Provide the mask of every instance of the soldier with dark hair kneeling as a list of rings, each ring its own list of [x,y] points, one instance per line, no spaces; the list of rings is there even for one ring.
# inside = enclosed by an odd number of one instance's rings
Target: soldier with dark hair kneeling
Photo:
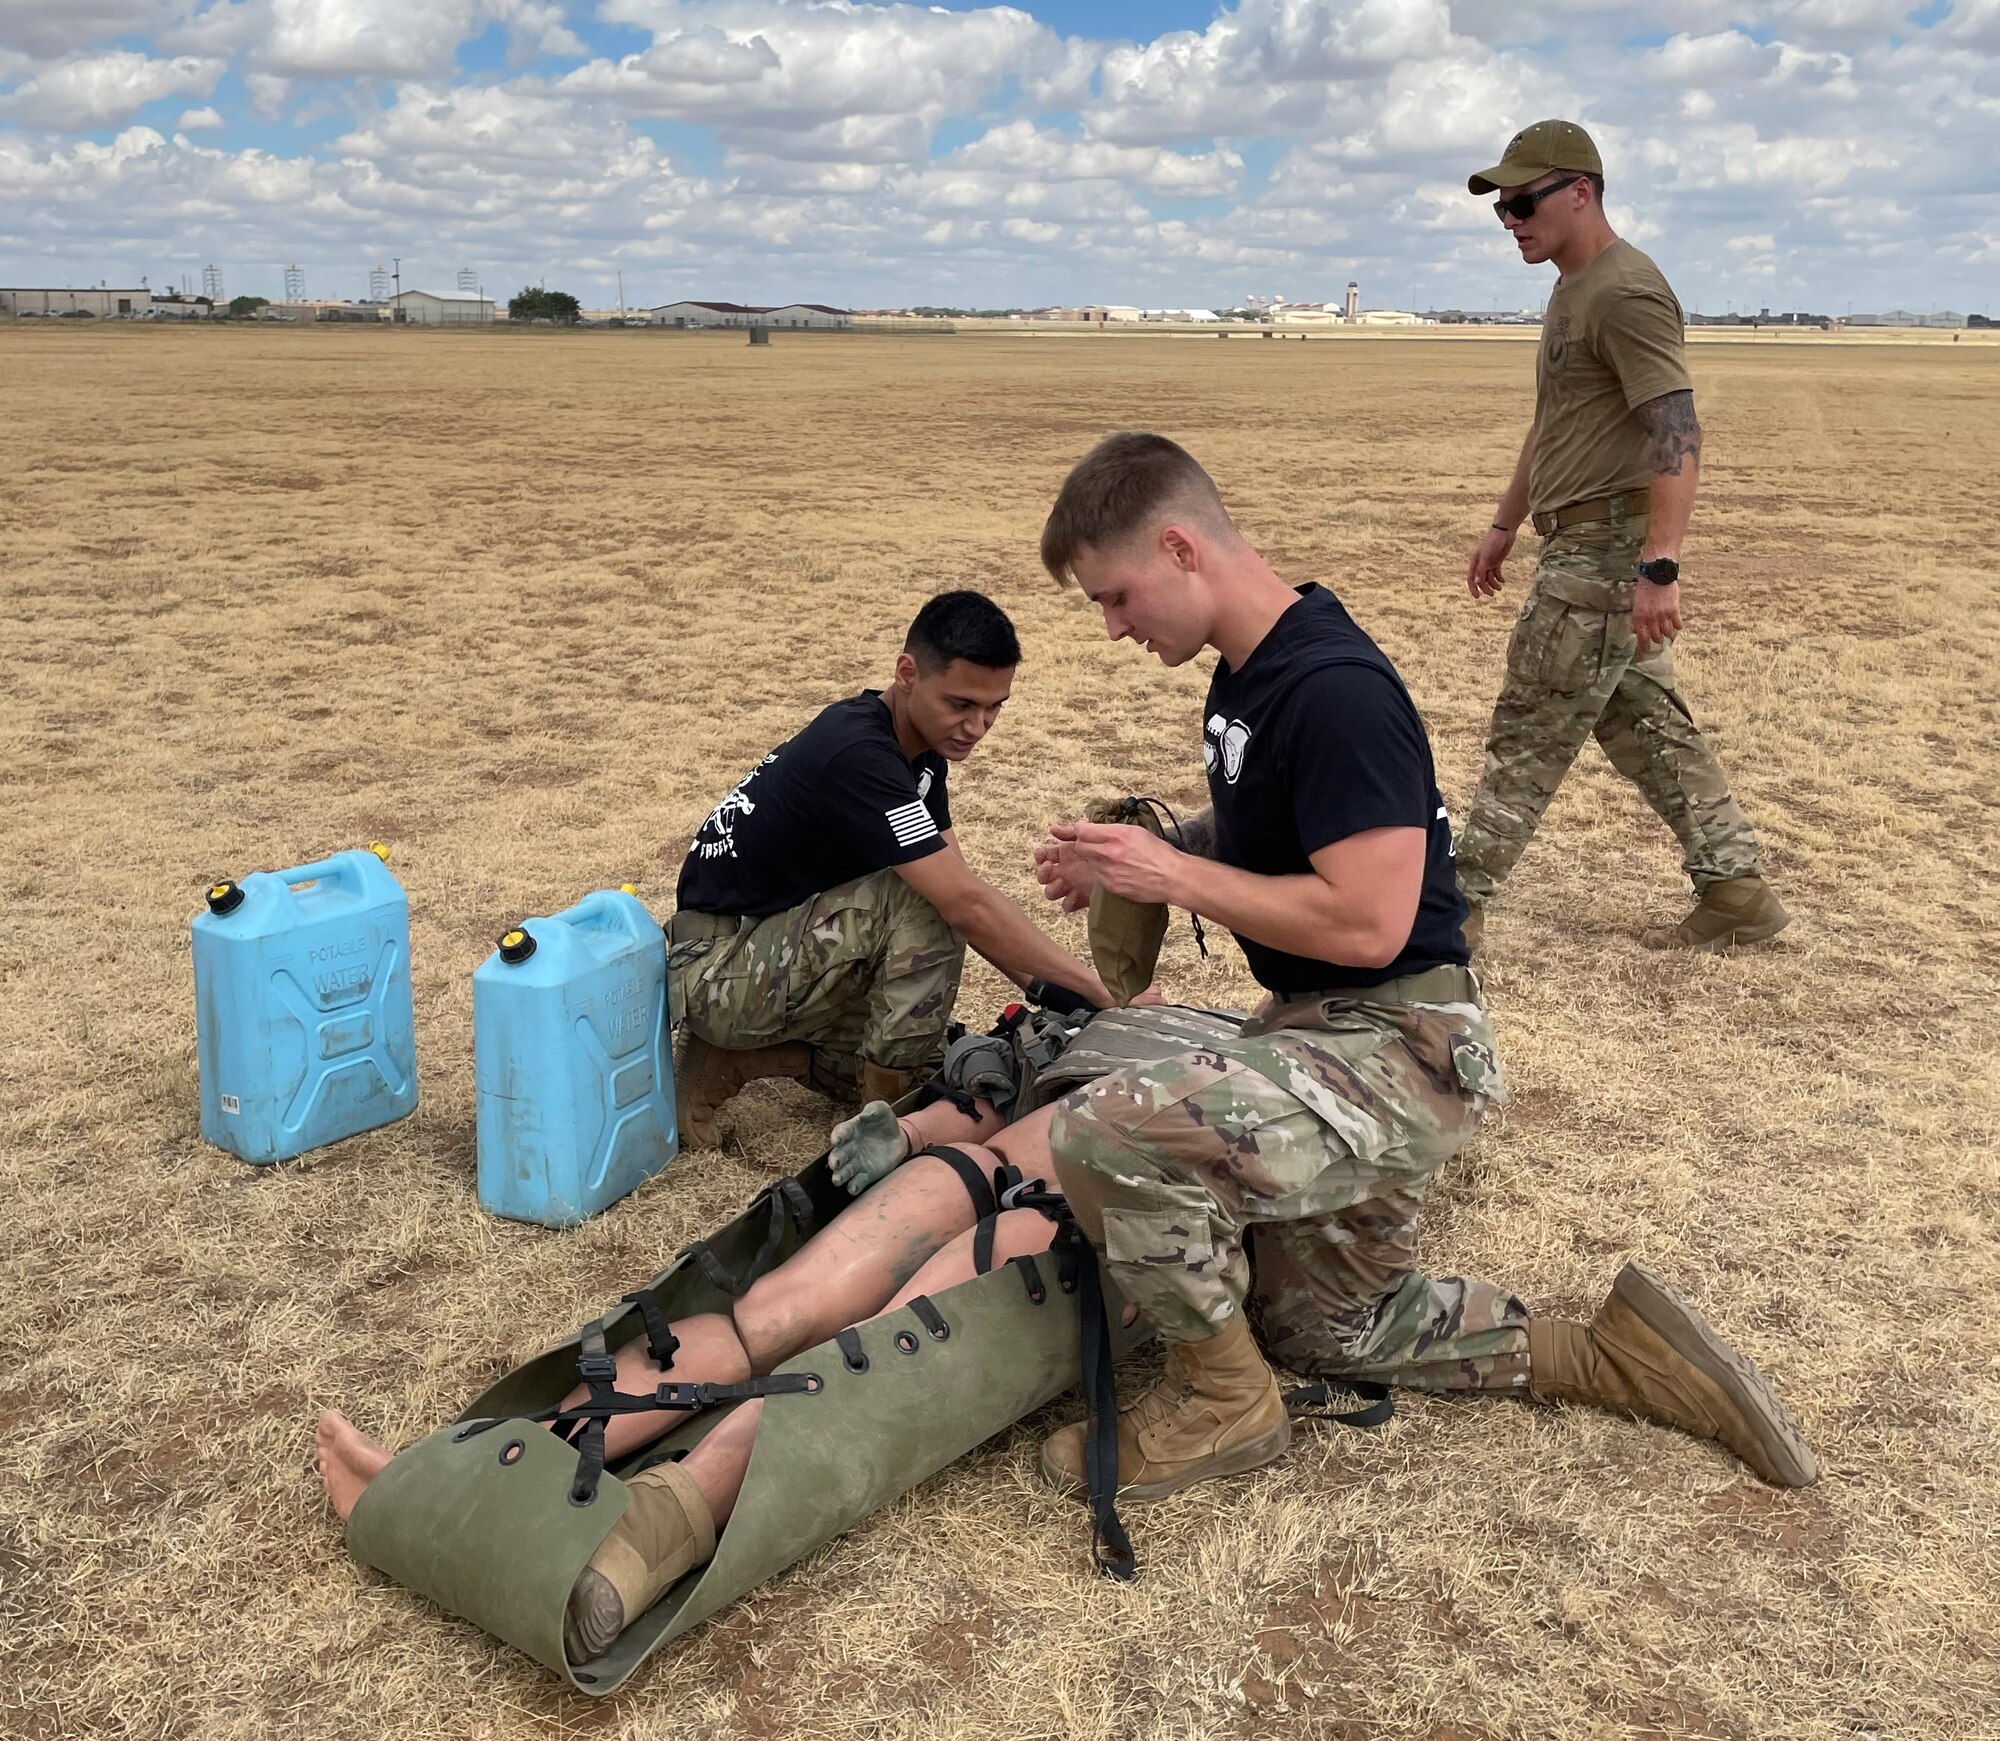
[[[1211,811],[1193,820],[1212,857],[1181,850],[1141,827],[1060,825],[1035,856],[1046,894],[1074,911],[1099,887],[1132,901],[1178,905],[1231,928],[1270,998],[1233,1039],[1180,1058],[1113,1071],[1058,1101],[1048,1132],[1055,1176],[1116,1286],[1168,1344],[1164,1379],[1120,1411],[1119,1480],[1129,1498],[1151,1498],[1277,1457],[1291,1426],[1263,1350],[1296,1371],[1442,1391],[1487,1391],[1586,1402],[1660,1421],[1725,1444],[1769,1482],[1796,1486],[1816,1479],[1816,1461],[1765,1380],[1656,1275],[1628,1264],[1591,1325],[1537,1318],[1511,1293],[1480,1280],[1427,1277],[1414,1264],[1422,1201],[1434,1175],[1473,1134],[1501,1086],[1479,982],[1469,967],[1450,831],[1424,726],[1393,665],[1326,589],[1288,586],[1237,532],[1210,477],[1183,449],[1157,435],[1117,434],[1100,443],[1066,479],[1043,534],[1043,563],[1098,606],[1111,639],[1135,639],[1170,667],[1211,648],[1220,654],[1203,716]],[[1083,1429],[1060,1431],[1044,1448],[1043,1472],[1060,1485],[1084,1484]]]
[[[973,873],[955,842],[947,783],[950,766],[965,761],[997,721],[1022,654],[1010,619],[984,595],[961,589],[932,598],[915,617],[888,686],[837,702],[761,760],[708,816],[691,843],[680,874],[668,969],[682,1049],[675,1068],[683,1135],[693,1145],[713,1145],[716,1113],[748,1081],[775,1076],[807,1082],[836,1098],[896,1101],[937,1063],[969,945],[1019,985],[1040,977],[1102,1007],[1112,1001],[1095,973],[1047,939],[1017,904]]]

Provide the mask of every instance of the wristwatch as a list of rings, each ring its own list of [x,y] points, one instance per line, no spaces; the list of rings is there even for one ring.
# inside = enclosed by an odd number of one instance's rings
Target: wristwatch
[[[1676,560],[1660,557],[1638,563],[1637,572],[1640,578],[1657,585],[1666,586],[1677,584],[1679,567]]]

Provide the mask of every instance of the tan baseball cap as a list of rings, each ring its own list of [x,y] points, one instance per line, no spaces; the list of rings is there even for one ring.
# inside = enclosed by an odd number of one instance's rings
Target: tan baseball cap
[[[1477,196],[1504,187],[1520,187],[1554,171],[1567,170],[1602,175],[1602,162],[1595,144],[1584,129],[1573,122],[1553,119],[1539,121],[1519,131],[1506,145],[1500,163],[1468,178],[1469,191]]]

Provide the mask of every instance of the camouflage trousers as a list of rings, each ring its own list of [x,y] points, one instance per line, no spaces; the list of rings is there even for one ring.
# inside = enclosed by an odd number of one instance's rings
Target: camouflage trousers
[[[1524,1389],[1528,1382],[1528,1310],[1509,1292],[1481,1280],[1427,1277],[1415,1265],[1422,1201],[1437,1170],[1469,1139],[1502,1087],[1475,975],[1442,967],[1368,992],[1267,1008],[1199,1050],[1115,1070],[1071,1091],[1058,1102],[1049,1137],[1059,1176],[1076,1195],[1102,1201],[1104,1261],[1117,1288],[1168,1341],[1201,1341],[1246,1309],[1269,1356],[1289,1369],[1316,1377],[1360,1377],[1433,1391]]]
[[[966,945],[932,906],[891,869],[820,894],[797,908],[761,919],[680,912],[672,921],[669,979],[675,1019],[709,1044],[740,1050],[795,1040],[813,1044],[821,1069],[848,1087],[858,1080],[862,1059],[890,1069],[920,1069],[938,1059],[962,974]]]
[[[1642,515],[1590,523],[1556,532],[1544,544],[1535,581],[1518,619],[1508,648],[1506,678],[1493,713],[1481,781],[1456,847],[1458,880],[1468,901],[1483,903],[1498,889],[1518,859],[1584,741],[1593,733],[1614,766],[1636,785],[1682,846],[1684,867],[1698,892],[1713,882],[1758,873],[1760,860],[1755,834],[1728,788],[1726,776],[1677,689],[1670,643],[1639,657],[1629,614],[1646,520]]]

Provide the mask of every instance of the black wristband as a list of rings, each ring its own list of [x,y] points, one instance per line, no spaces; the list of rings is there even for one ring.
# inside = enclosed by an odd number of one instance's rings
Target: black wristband
[[[1491,529],[1503,532],[1511,535],[1516,529],[1513,527],[1506,526],[1494,521],[1491,526]]]

